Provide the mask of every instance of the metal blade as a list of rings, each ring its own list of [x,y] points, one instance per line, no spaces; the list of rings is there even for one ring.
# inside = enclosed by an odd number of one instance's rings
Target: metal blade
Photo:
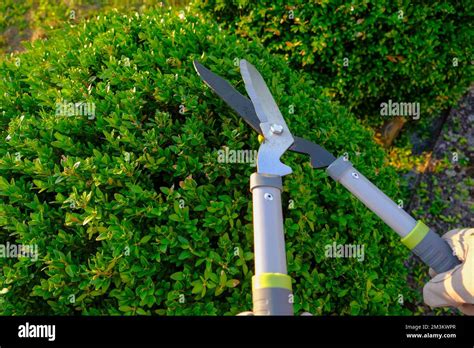
[[[245,60],[240,60],[240,66],[241,72],[247,92],[254,106],[257,115],[261,123],[269,122],[287,126],[280,111],[274,99],[263,78],[254,66]]]
[[[325,168],[327,167],[336,160],[336,157],[334,156],[325,149],[319,145],[299,137],[294,137],[294,142],[290,148],[291,151],[309,155],[310,156],[311,166],[314,168]]]
[[[244,96],[225,80],[205,67],[196,60],[194,60],[193,63],[196,71],[203,81],[240,116],[256,131],[262,135],[262,131],[260,127],[260,122],[251,100]]]
[[[290,131],[274,99],[263,78],[253,65],[245,60],[241,60],[240,63],[241,74],[245,83],[246,89],[254,106],[257,115],[261,123],[260,124],[265,140],[261,145],[258,153],[257,162],[257,172],[265,174],[283,176],[292,173],[292,169],[280,161],[280,158],[293,143],[294,141]]]
[[[201,79],[239,115],[256,131],[261,135],[260,121],[256,113],[251,100],[239,92],[229,83],[218,75],[214,73],[195,60],[193,63],[196,70]],[[299,137],[294,137],[294,142],[289,149],[294,152],[305,154],[310,156],[311,166],[314,168],[324,168],[330,165],[336,158],[326,150],[317,144],[311,142]]]

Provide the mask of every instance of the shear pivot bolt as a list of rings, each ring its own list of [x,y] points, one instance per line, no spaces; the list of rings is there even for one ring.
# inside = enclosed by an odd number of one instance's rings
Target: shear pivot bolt
[[[356,179],[360,178],[359,177],[359,176],[357,172],[352,172],[352,177]]]
[[[272,124],[270,128],[271,132],[274,134],[278,134],[278,135],[282,133],[283,131],[283,126],[279,124]]]

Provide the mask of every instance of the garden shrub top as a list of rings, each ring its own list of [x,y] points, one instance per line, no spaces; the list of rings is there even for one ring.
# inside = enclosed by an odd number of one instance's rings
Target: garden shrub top
[[[195,4],[242,36],[259,40],[272,52],[281,54],[294,66],[309,72],[316,81],[331,88],[331,95],[335,95],[340,101],[361,116],[370,116],[371,123],[376,124],[384,121],[380,116],[380,104],[390,101],[409,103],[420,103],[421,121],[425,124],[444,109],[455,104],[472,81],[473,73],[471,58],[473,48],[472,31],[472,17],[474,3],[470,1],[422,1],[412,5],[405,1],[391,1],[387,0],[350,2],[344,1],[309,1],[299,0],[289,3],[282,1],[266,0],[255,3],[248,1],[198,0]]]
[[[38,258],[1,258],[0,285],[0,315],[44,314],[105,314],[232,315],[251,308],[251,277],[253,272],[251,195],[248,188],[252,165],[218,162],[218,149],[255,150],[259,144],[254,132],[200,81],[191,63],[196,58],[244,92],[236,60],[247,59],[263,74],[293,134],[318,142],[338,156],[346,152],[357,167],[395,200],[400,195],[393,169],[384,166],[384,152],[371,140],[372,135],[344,108],[322,97],[326,93],[305,75],[292,71],[282,58],[272,56],[261,45],[230,34],[195,14],[155,10],[129,16],[112,12],[57,31],[47,40],[34,42],[25,53],[9,56],[0,62],[0,240],[4,243],[38,246]],[[285,178],[283,195],[289,274],[294,278],[295,310],[323,314],[394,314],[409,313],[399,296],[409,302],[414,296],[407,287],[404,260],[408,253],[391,230],[339,185],[327,179],[325,172],[312,170],[307,159],[288,153],[283,160],[295,170]],[[365,245],[365,260],[325,257],[325,246],[335,243]]]

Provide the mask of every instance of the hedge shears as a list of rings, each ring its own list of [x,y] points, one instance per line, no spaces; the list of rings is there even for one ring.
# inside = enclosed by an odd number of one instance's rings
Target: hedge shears
[[[293,315],[293,300],[291,279],[287,272],[281,199],[282,177],[292,173],[292,169],[280,161],[281,156],[288,150],[309,156],[313,169],[325,169],[329,177],[340,183],[395,231],[401,238],[401,242],[437,273],[448,271],[460,263],[446,242],[422,222],[413,218],[353,167],[352,163],[344,156],[337,158],[321,146],[307,140],[292,135],[270,91],[261,75],[254,66],[245,60],[240,60],[240,70],[249,99],[241,94],[224,79],[212,72],[197,61],[194,61],[194,66],[201,79],[263,138],[258,151],[257,160],[257,171],[250,176],[250,188],[253,200],[254,247],[255,274],[252,279],[253,315]]]

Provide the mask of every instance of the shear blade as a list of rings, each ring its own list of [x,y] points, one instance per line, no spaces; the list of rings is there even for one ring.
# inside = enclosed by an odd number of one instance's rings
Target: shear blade
[[[254,66],[245,60],[240,61],[241,74],[245,83],[245,87],[255,108],[265,140],[261,145],[258,153],[257,162],[257,170],[259,173],[279,176],[283,176],[292,173],[292,168],[280,162],[280,158],[287,150],[293,144],[294,140],[272,95],[261,75]]]
[[[241,94],[228,82],[205,67],[196,60],[194,59],[193,64],[198,74],[205,83],[239,115],[256,131],[262,135],[262,131],[260,127],[260,122],[253,105],[249,99]]]
[[[260,127],[260,121],[255,110],[254,105],[251,100],[236,90],[231,84],[221,77],[208,69],[194,59],[193,64],[197,73],[204,82],[257,132],[263,136],[263,133]],[[315,168],[325,168],[337,159],[332,154],[319,145],[299,137],[293,137],[294,141],[289,150],[299,153],[309,155],[312,167]]]

